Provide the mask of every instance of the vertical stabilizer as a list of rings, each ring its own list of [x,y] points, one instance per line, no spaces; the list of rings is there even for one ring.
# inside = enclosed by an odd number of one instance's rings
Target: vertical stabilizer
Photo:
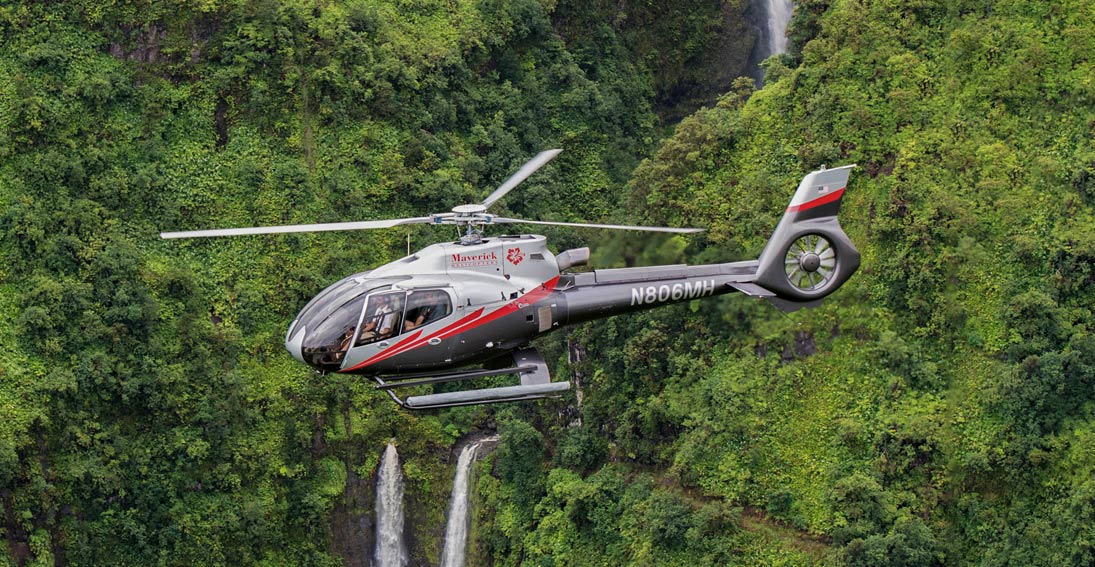
[[[823,169],[809,173],[802,180],[784,215],[759,258],[756,283],[771,291],[780,299],[795,302],[809,302],[818,300],[834,291],[855,272],[859,265],[860,255],[840,226],[837,216],[853,164],[832,169]]]

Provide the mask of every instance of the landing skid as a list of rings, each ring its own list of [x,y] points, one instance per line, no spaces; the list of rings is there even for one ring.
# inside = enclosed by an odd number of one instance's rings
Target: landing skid
[[[374,377],[378,389],[386,391],[399,406],[410,409],[430,409],[483,404],[531,400],[559,396],[570,388],[569,382],[551,382],[547,366],[543,359],[534,348],[516,350],[512,353],[514,367],[493,370],[472,370],[459,372],[425,373]],[[395,393],[397,389],[423,385],[445,383],[508,374],[520,375],[521,385],[467,390],[401,398]]]

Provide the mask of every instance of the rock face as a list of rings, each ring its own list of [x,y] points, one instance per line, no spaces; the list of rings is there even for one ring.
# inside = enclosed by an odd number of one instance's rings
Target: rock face
[[[347,482],[343,498],[335,507],[331,515],[332,537],[332,550],[342,559],[344,567],[370,567],[376,542],[374,517],[375,495],[374,485],[371,478],[360,478],[351,467],[347,474]]]
[[[735,79],[752,73],[751,54],[760,29],[749,15],[756,11],[753,4],[760,0],[680,0],[676,2],[598,2],[559,2],[552,13],[553,27],[571,49],[587,58],[599,53],[606,60],[622,45],[636,66],[633,70],[644,69],[650,71],[654,110],[666,124],[674,124],[703,106],[713,106],[721,95],[730,90]],[[607,41],[600,35],[607,26],[616,31],[614,41]]]
[[[754,76],[755,63],[753,55],[761,39],[757,38],[762,32],[749,19],[751,8],[748,2],[734,3],[726,2],[721,5],[721,16],[713,28],[712,42],[703,50],[691,56],[679,74],[667,73],[660,79],[656,96],[659,112],[669,123],[679,121],[703,106],[713,105],[721,95],[729,91],[734,80],[742,76]],[[765,0],[751,0],[758,3]]]

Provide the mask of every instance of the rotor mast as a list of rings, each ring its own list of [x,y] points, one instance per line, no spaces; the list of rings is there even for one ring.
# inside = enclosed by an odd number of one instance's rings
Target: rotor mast
[[[450,221],[459,225],[466,226],[466,233],[459,239],[459,243],[463,245],[474,245],[482,242],[482,226],[485,224],[490,224],[493,216],[485,214],[487,205],[483,204],[468,204],[456,206],[451,210],[454,216],[449,217]]]

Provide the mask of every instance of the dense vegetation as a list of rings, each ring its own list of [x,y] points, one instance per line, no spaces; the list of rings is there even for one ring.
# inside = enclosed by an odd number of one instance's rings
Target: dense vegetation
[[[138,2],[5,5],[0,8],[0,462],[5,561],[15,564],[360,564],[342,524],[370,514],[366,493],[382,449],[394,437],[404,458],[415,564],[437,564],[453,442],[474,429],[499,429],[503,443],[479,467],[472,561],[476,564],[599,565],[612,564],[1087,565],[1095,561],[1095,286],[1095,6],[1083,1],[805,1],[797,5],[790,54],[768,61],[765,87],[755,92],[726,67],[745,58],[751,38],[740,37],[743,3],[689,1],[669,8],[616,2],[238,2],[167,4]],[[552,236],[556,248],[597,242],[596,266],[746,258],[758,253],[802,173],[826,164],[856,163],[841,222],[865,255],[861,272],[821,308],[784,315],[763,304],[733,296],[583,325],[537,345],[582,389],[581,400],[412,415],[398,410],[359,381],[314,375],[288,357],[281,345],[286,321],[325,284],[440,238],[424,229],[161,243],[158,230],[410,216],[481,197],[530,155],[549,146],[567,150],[502,204],[516,214],[556,220],[616,220],[710,227],[701,238],[635,239],[569,231]],[[723,95],[691,113],[713,91]]]
[[[417,538],[416,563],[436,563],[449,479],[444,459],[453,440],[473,425],[470,415],[421,417],[398,411],[359,380],[319,378],[287,357],[281,345],[286,321],[328,282],[401,256],[406,247],[450,236],[424,231],[164,243],[155,236],[160,230],[417,215],[480,199],[537,150],[562,145],[568,152],[505,204],[518,213],[572,221],[603,218],[613,210],[630,171],[663,132],[656,112],[694,104],[672,93],[690,91],[726,16],[720,3],[691,2],[678,12],[640,8],[594,23],[611,5],[557,6],[530,2],[303,2],[8,4],[0,8],[0,210],[1,300],[0,477],[6,562],[41,564],[335,564],[338,552],[368,547],[341,541],[331,524],[369,515],[368,483],[385,442],[395,437],[403,455]],[[698,38],[667,50],[661,35]]]
[[[580,429],[557,424],[552,470],[518,493],[542,486],[542,497],[516,528],[499,523],[500,539],[527,558],[566,558],[557,564],[703,564],[813,561],[854,565],[1088,565],[1092,562],[1095,341],[1092,337],[1093,219],[1095,12],[1089,3],[1013,2],[804,2],[791,34],[798,41],[790,56],[769,62],[767,85],[748,99],[738,90],[687,119],[632,176],[628,201],[636,218],[659,223],[710,226],[707,236],[682,249],[693,260],[755,254],[799,173],[827,164],[859,163],[841,217],[865,256],[859,275],[820,309],[784,316],[736,297],[722,301],[715,313],[696,305],[577,328],[569,339],[589,350],[578,368],[587,377]],[[808,538],[788,538],[778,548],[789,556],[754,557],[741,535],[719,527],[720,539],[704,535],[711,507],[720,501],[748,519],[758,512],[830,544],[811,547]],[[495,557],[522,557],[509,548],[492,543]]]

